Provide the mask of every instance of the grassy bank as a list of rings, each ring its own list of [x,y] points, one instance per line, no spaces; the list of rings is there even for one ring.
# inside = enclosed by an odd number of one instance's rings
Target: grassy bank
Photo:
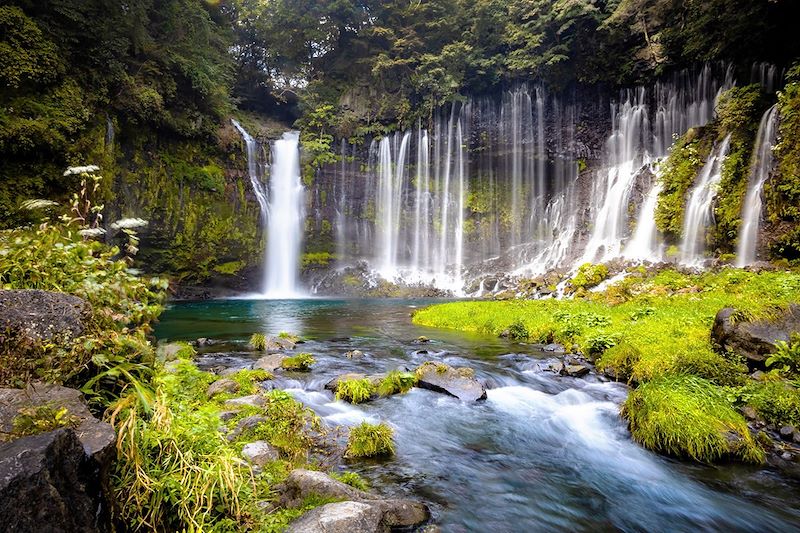
[[[651,449],[707,461],[729,456],[757,462],[764,456],[748,432],[744,419],[734,408],[752,405],[766,421],[777,425],[795,423],[800,396],[790,383],[795,377],[778,368],[767,374],[765,383],[755,383],[747,378],[747,368],[742,358],[735,354],[717,352],[711,347],[710,330],[716,313],[723,307],[735,307],[743,318],[769,317],[791,303],[800,301],[800,275],[788,272],[766,272],[758,274],[726,268],[720,272],[691,275],[666,270],[652,276],[638,270],[608,289],[571,300],[453,302],[419,310],[412,319],[416,324],[498,335],[503,333],[532,342],[558,342],[595,360],[598,368],[617,378],[639,386],[626,403],[623,414],[631,423],[634,438]],[[738,436],[733,444],[724,438],[729,432]]]

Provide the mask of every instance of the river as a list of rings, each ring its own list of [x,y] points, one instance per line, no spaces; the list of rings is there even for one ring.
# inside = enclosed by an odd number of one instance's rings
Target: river
[[[628,392],[625,386],[591,375],[583,379],[561,377],[546,370],[546,360],[554,356],[538,347],[480,335],[414,326],[409,314],[432,301],[400,300],[313,300],[227,300],[173,304],[162,316],[155,333],[160,340],[216,339],[225,343],[201,349],[198,361],[201,368],[245,367],[258,357],[244,347],[252,333],[293,332],[307,341],[298,348],[313,353],[317,361],[311,373],[280,376],[275,382],[318,413],[330,426],[386,421],[394,427],[398,454],[391,459],[353,462],[345,467],[363,475],[378,493],[419,498],[430,504],[437,524],[446,532],[494,531],[788,531],[800,528],[800,486],[766,469],[739,465],[706,466],[677,461],[654,454],[635,444],[618,412]],[[378,373],[400,367],[412,369],[428,359],[473,368],[489,390],[486,402],[466,404],[450,397],[422,389],[356,406],[336,401],[323,387],[328,380],[344,372]],[[365,353],[362,359],[347,359],[343,353],[356,349]],[[415,342],[421,334],[432,339],[427,345]]]

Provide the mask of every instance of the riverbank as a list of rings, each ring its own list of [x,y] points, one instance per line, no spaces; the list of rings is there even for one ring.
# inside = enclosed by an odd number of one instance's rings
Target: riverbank
[[[800,300],[800,276],[794,272],[750,272],[727,268],[719,272],[690,275],[667,270],[652,275],[636,270],[624,279],[597,292],[584,292],[582,297],[569,300],[481,302],[453,302],[418,310],[413,317],[415,324],[509,336],[536,343],[560,343],[594,361],[598,369],[613,378],[636,386],[621,412],[630,424],[633,438],[652,450],[705,462],[729,458],[758,463],[765,461],[765,447],[772,452],[770,439],[749,427],[744,414],[765,423],[764,429],[793,433],[787,428],[800,428],[800,395],[796,390],[798,351],[796,339],[780,350],[782,357],[748,361],[744,355],[716,347],[710,333],[717,314],[723,308],[735,308],[735,321],[772,320]]]

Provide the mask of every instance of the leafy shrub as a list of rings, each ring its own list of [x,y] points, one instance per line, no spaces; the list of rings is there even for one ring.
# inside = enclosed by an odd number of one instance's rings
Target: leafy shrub
[[[239,394],[244,395],[251,395],[261,390],[257,383],[273,379],[275,377],[269,372],[262,369],[244,369],[237,372],[230,377],[240,385]]]
[[[393,429],[386,424],[382,422],[376,425],[370,424],[366,422],[362,422],[361,424],[352,428],[349,435],[345,456],[349,458],[370,457],[385,455],[393,455],[395,451],[395,447],[393,439]]]
[[[578,289],[588,289],[598,285],[608,277],[608,268],[602,264],[595,265],[591,263],[585,263],[578,268],[576,275],[572,278],[570,282],[573,288]]]
[[[405,393],[416,385],[418,380],[415,373],[393,370],[387,374],[378,385],[377,390],[378,394],[382,396],[388,396],[400,393]]]
[[[742,404],[752,406],[767,422],[779,427],[787,425],[800,427],[800,391],[785,382],[775,381],[750,383],[740,390],[738,399]]]
[[[300,371],[304,372],[309,371],[311,366],[316,362],[311,353],[301,353],[294,356],[285,358],[281,363],[281,367],[286,370]]]
[[[361,403],[370,399],[375,392],[375,388],[367,377],[362,379],[355,379],[341,380],[337,385],[335,397],[340,400],[346,401],[354,404]]]
[[[766,366],[777,369],[782,374],[786,376],[796,376],[800,375],[800,333],[792,333],[789,344],[783,341],[776,342],[776,351],[766,359]]]
[[[594,357],[603,354],[605,351],[614,346],[619,342],[619,335],[599,332],[586,338],[582,347],[584,354],[588,357]]]
[[[711,462],[727,457],[735,457],[748,462],[761,463],[764,459],[764,451],[757,446],[742,416],[734,410],[721,389],[701,378],[689,376],[666,376],[641,385],[631,393],[623,406],[622,414],[630,423],[631,434],[636,441],[651,450],[679,457],[686,457],[703,462]]]
[[[266,338],[264,334],[260,333],[254,333],[251,337],[249,341],[249,346],[253,349],[257,351],[264,351],[266,347]]]
[[[527,340],[530,335],[528,329],[522,321],[518,320],[510,324],[507,329],[509,338],[516,340]]]

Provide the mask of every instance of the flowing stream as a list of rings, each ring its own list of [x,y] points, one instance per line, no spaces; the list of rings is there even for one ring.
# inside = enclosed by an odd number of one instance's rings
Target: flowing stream
[[[169,340],[208,337],[225,342],[202,350],[198,364],[207,369],[248,366],[257,356],[246,351],[245,342],[253,332],[294,332],[308,341],[298,348],[313,353],[317,361],[311,373],[280,375],[273,385],[284,388],[315,411],[331,426],[383,420],[394,426],[398,454],[393,459],[352,462],[344,467],[364,475],[379,494],[419,498],[431,505],[436,523],[448,532],[497,531],[791,531],[800,527],[800,487],[763,468],[727,465],[712,467],[685,463],[658,456],[634,444],[618,411],[628,392],[625,386],[590,375],[585,379],[560,377],[546,370],[548,354],[535,346],[472,334],[412,326],[408,313],[429,302],[396,300],[227,300],[173,305],[164,313],[155,335]],[[373,373],[400,367],[413,368],[429,359],[473,368],[489,390],[486,402],[462,403],[453,398],[422,389],[356,406],[334,400],[323,384],[338,374],[355,371]],[[354,348],[365,352],[362,359],[347,359],[343,353]],[[413,342],[421,334],[434,340],[426,345]]]

